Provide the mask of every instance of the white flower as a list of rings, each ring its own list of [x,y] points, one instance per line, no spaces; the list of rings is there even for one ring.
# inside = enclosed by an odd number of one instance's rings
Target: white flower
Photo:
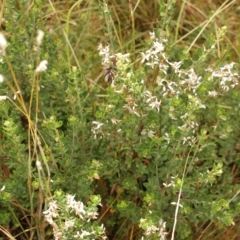
[[[174,69],[175,73],[177,73],[179,68],[181,67],[181,63],[183,63],[181,61],[177,62],[170,63],[172,62],[167,61],[172,68]]]
[[[149,61],[150,55],[147,51],[146,53],[141,52],[140,53],[142,56],[141,64],[142,63],[146,61]]]
[[[157,98],[151,94],[153,93],[151,93],[151,92],[147,90],[148,91],[145,91],[144,95],[145,93],[145,95],[148,99],[146,101],[147,103]]]
[[[0,190],[0,192],[4,191],[5,189],[5,184]]]
[[[148,130],[148,137],[151,138],[154,136],[155,132],[154,133],[151,129],[149,132]]]
[[[67,208],[74,208],[75,202],[76,202],[74,198],[75,198],[75,195],[66,194],[68,195],[66,195],[67,203]]]
[[[114,88],[114,92],[119,93],[119,94],[123,93],[124,89],[125,89],[128,87],[124,84],[122,85],[120,89],[117,89],[113,83],[115,82],[113,80],[112,85]]]
[[[191,146],[196,143],[196,138],[193,136],[187,136],[189,137],[184,137],[183,140],[183,144],[187,143]]]
[[[36,73],[38,73],[43,72],[47,70],[47,66],[48,62],[47,60],[43,60],[43,62],[42,60],[36,69]]]
[[[38,160],[36,162],[37,169],[40,170],[38,171],[43,170],[41,162]]]
[[[167,235],[167,232],[165,232],[166,228],[166,222],[163,222],[162,218],[159,222],[159,232],[158,236],[160,236],[160,240],[165,240],[165,235]]]
[[[154,68],[154,66],[159,64],[159,60],[158,57],[154,57],[153,59],[152,57],[152,61],[146,63],[146,65],[151,66],[149,67]]]
[[[146,135],[150,138],[154,137],[154,133],[155,134],[152,130],[148,130],[144,129],[141,131],[141,135]]]
[[[6,54],[6,50],[5,52],[7,45],[8,45],[4,35],[1,33],[0,34],[0,50],[2,55],[5,55]]]
[[[118,60],[121,60],[129,62],[130,60],[129,59],[130,53],[123,54],[121,53],[117,53],[116,56]]]
[[[1,96],[0,97],[0,101],[3,101],[7,99],[8,97],[5,95]]]
[[[95,140],[97,136],[99,134],[103,135],[103,132],[101,131],[101,127],[103,124],[103,123],[96,121],[92,121],[93,126],[92,127],[91,131],[93,132]]]
[[[97,219],[98,213],[96,212],[87,212],[87,214],[89,218],[89,220],[92,219]]]
[[[3,83],[4,82],[4,78],[3,75],[0,74],[0,83]]]
[[[157,41],[156,40],[153,44],[153,45],[155,49],[154,53],[155,52],[156,53],[163,52],[164,48],[164,45],[161,43]]]
[[[99,55],[106,55],[107,53],[107,56],[110,52],[110,50],[109,46],[103,47],[103,46],[101,43],[98,48],[99,51]]]
[[[57,203],[56,201],[51,201],[49,204],[49,208],[45,211],[42,213],[46,215],[45,218],[50,224],[53,222],[52,218],[56,218],[59,215],[57,211],[58,208]]]
[[[103,123],[96,121],[92,121],[93,126],[94,124],[94,129],[96,130],[100,128],[103,124]]]
[[[163,96],[166,96],[168,94],[178,95],[179,93],[179,89],[178,91],[179,86],[174,82],[169,81],[165,79],[158,79],[158,85],[161,86],[164,93]],[[164,71],[166,70],[161,70]]]
[[[200,107],[199,108],[207,109],[206,108],[206,106],[204,104],[203,105],[199,99],[196,99],[196,105]]]
[[[116,124],[122,120],[119,120],[115,118],[111,118],[111,122],[114,124]]]
[[[212,78],[221,78],[220,83],[221,88],[225,91],[228,91],[230,85],[233,89],[237,84],[238,86],[238,80],[239,74],[235,72],[232,72],[233,68],[235,64],[236,63],[231,63],[229,64],[228,64],[215,71],[212,71]]]
[[[167,70],[169,67],[169,66],[162,62],[159,62],[159,70],[165,74],[166,76],[167,74]]]
[[[170,184],[166,183],[163,183],[163,186],[166,188],[171,187],[173,184],[173,182],[169,183]]]
[[[132,107],[129,103],[128,105],[126,104],[122,107],[125,108],[131,113],[134,114],[139,117],[140,117],[140,115],[136,109],[136,108],[138,105],[134,103]]]
[[[82,202],[78,201],[77,201],[74,207],[74,208],[76,215],[77,215],[81,218],[83,219],[83,215],[87,214],[86,213],[86,211],[84,209],[84,204]]]
[[[85,215],[86,211],[84,209],[84,204],[80,201],[75,201],[75,196],[73,195],[68,194],[66,197],[67,201],[67,208],[70,208],[74,210],[76,215],[77,215],[81,218],[83,219],[83,215]]]
[[[169,134],[167,133],[163,134],[165,135],[164,138],[167,142],[169,144],[171,139],[170,138]]]
[[[156,96],[153,96],[151,92],[147,91],[144,92],[146,93],[144,93],[147,98],[146,102],[150,104],[148,105],[152,108],[157,108],[158,110],[159,113],[159,108],[161,105],[161,101],[162,100],[158,101]]]
[[[156,232],[159,231],[159,227],[158,229],[157,227],[153,225],[151,226],[150,226],[146,229],[145,234],[146,236],[150,236]]]
[[[215,97],[219,94],[214,90],[212,91],[208,91],[209,96],[214,97]]]
[[[99,133],[102,137],[103,133],[101,130],[101,125],[102,127],[103,123],[96,121],[92,121],[92,125],[93,125],[91,130],[94,135],[95,140],[97,136]]]
[[[44,36],[44,32],[42,30],[38,30],[37,33],[36,41],[37,43],[38,48],[42,43],[43,38]]]
[[[108,6],[105,2],[104,7],[104,13],[108,13],[109,12],[108,7]]]
[[[161,105],[161,100],[159,101],[156,99],[155,101],[149,104],[149,106],[153,108],[157,108],[157,109],[159,113],[159,109]]]
[[[69,220],[67,221],[66,221],[64,225],[65,225],[64,228],[65,230],[69,230],[68,229],[73,227],[75,223],[74,220]]]
[[[179,118],[181,119],[186,119],[189,115],[189,113],[186,113]]]
[[[53,232],[55,240],[61,240],[62,239],[62,235],[63,235],[59,230],[57,225],[56,224],[55,222],[54,224],[53,222],[54,226],[52,224],[53,228]]]
[[[74,238],[79,238],[77,239],[81,238],[79,239],[85,239],[85,236],[88,236],[92,234],[95,234],[95,231],[91,232],[88,232],[84,230],[80,230],[82,231],[81,235],[78,230],[76,235],[74,235]]]
[[[187,89],[185,90],[190,90],[194,92],[195,93],[197,88],[200,86],[200,81],[202,77],[201,76],[199,77],[195,72],[193,68],[192,68],[187,72],[188,76],[185,80],[181,81],[182,86],[183,85],[186,85]]]

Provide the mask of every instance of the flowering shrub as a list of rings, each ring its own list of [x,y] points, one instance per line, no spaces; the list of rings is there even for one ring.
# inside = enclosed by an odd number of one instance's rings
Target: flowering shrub
[[[219,30],[215,39],[212,35],[204,48],[200,48],[191,53],[172,44],[171,39],[160,27],[153,30],[139,53],[131,46],[132,52],[127,53],[115,50],[116,39],[111,37],[113,24],[107,4],[103,4],[103,15],[108,21],[104,30],[111,32],[105,35],[110,44],[101,43],[95,48],[101,59],[96,66],[102,73],[95,79],[91,79],[88,73],[95,70],[89,63],[81,65],[78,61],[73,65],[70,58],[75,55],[65,30],[63,34],[66,42],[56,40],[53,31],[42,31],[45,22],[35,22],[34,19],[46,19],[39,15],[38,5],[34,5],[29,14],[26,27],[14,28],[16,21],[22,16],[16,11],[11,15],[8,9],[5,16],[8,21],[8,34],[0,33],[0,103],[1,123],[0,136],[1,140],[0,157],[3,174],[0,183],[0,223],[9,239],[14,239],[13,235],[23,234],[24,239],[89,239],[200,239],[210,225],[233,227],[239,208],[237,201],[239,193],[238,187],[233,181],[238,169],[239,136],[238,132],[239,106],[239,66],[235,63],[226,63],[215,57],[216,46],[225,33],[225,27]],[[63,56],[63,48],[67,45],[67,61]],[[19,39],[25,43],[19,45]]]
[[[224,224],[229,225],[233,224],[230,207],[227,200],[222,199],[214,194],[210,194],[206,197],[206,188],[211,188],[220,181],[223,171],[223,156],[217,153],[216,135],[222,138],[232,138],[226,133],[227,127],[231,133],[230,125],[224,123],[231,114],[226,112],[224,104],[218,103],[238,86],[238,74],[234,63],[224,65],[214,69],[204,64],[204,59],[214,52],[214,43],[210,48],[205,50],[189,64],[189,59],[170,60],[166,47],[167,40],[156,37],[154,32],[150,34],[152,41],[149,50],[141,53],[142,57],[141,66],[136,72],[132,70],[128,54],[119,54],[112,56],[108,45],[105,49],[100,45],[100,55],[109,58],[117,57],[117,72],[112,82],[109,86],[107,102],[98,106],[95,119],[98,123],[95,129],[100,130],[98,136],[107,152],[111,149],[117,150],[117,155],[125,169],[120,167],[118,181],[115,177],[111,182],[117,184],[123,191],[122,196],[143,200],[141,217],[151,209],[152,222],[156,225],[145,229],[145,235],[149,237],[159,230],[156,223],[162,219],[166,221],[173,239],[178,216],[180,215],[182,220],[178,227],[185,225],[177,239],[186,239],[191,233],[189,224],[184,220],[184,216],[195,221],[203,221],[217,219]],[[136,208],[134,212],[140,212],[137,206],[133,207],[130,202],[120,201],[119,206],[121,211],[129,211],[129,216],[136,217],[131,215],[131,208]],[[221,211],[213,211],[216,203]],[[103,66],[108,61],[104,57],[102,61]],[[223,122],[219,119],[221,114],[225,116]],[[152,74],[154,70],[158,72],[153,79]],[[166,232],[160,236],[165,239]],[[171,216],[175,216],[173,225]],[[142,189],[138,183],[142,183]],[[172,207],[166,203],[172,203]],[[134,177],[130,176],[134,173]]]

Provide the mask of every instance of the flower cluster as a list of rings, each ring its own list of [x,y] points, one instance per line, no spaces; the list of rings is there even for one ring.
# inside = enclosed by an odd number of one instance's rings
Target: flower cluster
[[[75,200],[75,195],[68,195],[63,199],[55,200],[51,201],[48,205],[48,209],[42,213],[45,215],[45,220],[51,225],[53,229],[53,233],[55,240],[65,239],[66,240],[70,238],[77,239],[92,239],[96,237],[100,237],[100,239],[106,239],[105,233],[105,229],[103,225],[99,226],[94,225],[91,221],[97,218],[98,214],[96,205],[100,204],[99,200],[97,200],[97,203],[90,202],[90,206],[85,206],[83,202]]]
[[[147,219],[140,219],[140,223],[139,225],[143,230],[144,228],[144,237],[145,235],[148,239],[151,236],[156,235],[158,236],[160,240],[165,240],[168,233],[166,231],[166,222],[163,222],[162,218],[159,222],[158,226],[155,226],[151,220]],[[145,238],[143,237],[142,237],[142,240]]]
[[[115,56],[111,53],[110,48],[109,46],[105,46],[105,48],[101,43],[98,48],[99,52],[99,55],[102,56],[102,66],[105,67],[105,68],[110,66],[112,61],[111,58],[112,60]]]
[[[181,70],[179,73],[179,78],[181,75],[181,74],[185,76],[185,79],[181,81],[181,83],[180,84],[184,86],[184,91],[190,91],[194,93],[195,95],[196,91],[200,85],[201,82],[200,81],[202,77],[197,75],[192,67],[188,70],[184,70],[186,71]]]
[[[175,178],[178,176],[171,176],[171,178],[170,182],[163,183],[163,185],[166,189],[167,188],[172,186],[175,187]]]
[[[169,80],[163,79],[159,77],[157,79],[157,83],[160,87],[163,93],[162,94],[163,97],[170,96],[170,95],[173,96],[178,96],[180,94],[180,90],[179,86],[176,82]]]
[[[168,41],[165,39],[163,39],[160,41],[157,39],[154,32],[151,32],[150,34],[151,38],[153,41],[152,46],[145,52],[141,52],[142,58],[141,64],[142,63],[146,62],[146,65],[152,67],[150,68],[155,68],[157,65],[161,71],[165,72],[168,68],[168,65],[162,63],[161,59],[167,60],[167,59],[164,52],[165,49],[164,44]]]
[[[220,88],[225,92],[229,91],[230,88],[233,88],[238,85],[238,80],[239,74],[233,71],[233,69],[235,65],[236,64],[232,62],[232,63],[226,65],[216,70],[211,69],[213,68],[208,68],[207,71],[209,71],[211,73],[211,77],[209,79],[210,81],[214,81],[218,79],[219,81]],[[217,93],[215,91],[214,93],[215,97]],[[213,96],[213,93],[212,94]]]
[[[70,194],[66,195],[67,205],[66,207],[70,209],[72,211],[74,211],[76,215],[82,219],[84,219],[84,214],[85,216],[86,212],[84,209],[84,204],[80,201],[76,201],[74,198],[76,197],[73,195],[68,195]]]

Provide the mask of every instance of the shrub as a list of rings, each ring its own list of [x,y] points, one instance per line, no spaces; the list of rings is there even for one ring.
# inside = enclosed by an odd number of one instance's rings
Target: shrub
[[[239,144],[239,139],[237,119],[239,119],[238,66],[235,62],[227,63],[216,57],[216,46],[226,33],[225,27],[219,29],[216,38],[211,34],[205,48],[198,48],[193,53],[182,47],[172,44],[173,38],[159,26],[150,31],[150,37],[143,43],[144,49],[138,54],[133,42],[130,48],[133,52],[127,53],[112,49],[117,42],[113,38],[114,27],[108,5],[104,4],[101,8],[107,26],[103,29],[110,44],[101,43],[96,47],[101,59],[102,75],[94,80],[87,78],[85,69],[76,60],[77,66],[72,65],[68,49],[66,62],[62,51],[64,42],[60,40],[54,41],[54,33],[40,30],[45,25],[38,5],[33,5],[23,26],[16,28],[16,23],[21,16],[20,12],[13,12],[9,4],[6,13],[6,33],[0,35],[1,61],[1,74],[0,79],[1,143],[0,154],[2,173],[0,198],[2,231],[10,238],[14,239],[13,235],[23,234],[25,239],[78,239],[171,239],[200,239],[203,234],[201,231],[214,223],[219,226],[230,226],[234,224],[234,218],[239,209],[237,201],[239,191],[233,181],[232,165],[237,166]],[[164,26],[172,27],[171,14],[164,19]],[[160,13],[165,12],[161,4]]]

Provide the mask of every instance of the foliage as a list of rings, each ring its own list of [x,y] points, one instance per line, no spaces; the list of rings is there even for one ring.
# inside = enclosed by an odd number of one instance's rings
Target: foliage
[[[1,59],[0,68],[0,99],[1,125],[0,134],[1,142],[0,155],[2,175],[0,197],[1,231],[10,239],[125,239],[201,239],[209,237],[208,229],[213,225],[222,229],[233,228],[239,209],[239,188],[235,181],[239,168],[239,125],[239,67],[237,63],[226,61],[218,51],[227,33],[226,27],[218,28],[214,35],[210,33],[203,46],[180,46],[171,34],[172,30],[180,27],[174,18],[175,1],[158,1],[159,21],[151,30],[149,37],[140,34],[137,23],[140,1],[135,4],[129,2],[131,36],[124,36],[119,17],[124,13],[114,0],[111,5],[104,1],[96,5],[79,0],[69,7],[66,26],[62,27],[54,4],[44,5],[44,1],[38,1],[29,7],[25,15],[21,6],[17,6],[17,12],[13,8],[15,2],[11,1],[4,8],[5,30],[0,36]],[[95,26],[101,27],[102,39],[92,40],[89,59],[82,63],[86,56],[85,50],[75,50],[76,39],[70,33],[70,18],[75,9],[82,8],[90,11],[93,15],[82,11],[82,20],[96,22],[97,15],[102,21]],[[59,26],[49,30],[49,21],[43,13],[51,10],[56,16]],[[99,76],[91,77],[90,71],[102,72]],[[93,69],[96,60],[99,66]]]

